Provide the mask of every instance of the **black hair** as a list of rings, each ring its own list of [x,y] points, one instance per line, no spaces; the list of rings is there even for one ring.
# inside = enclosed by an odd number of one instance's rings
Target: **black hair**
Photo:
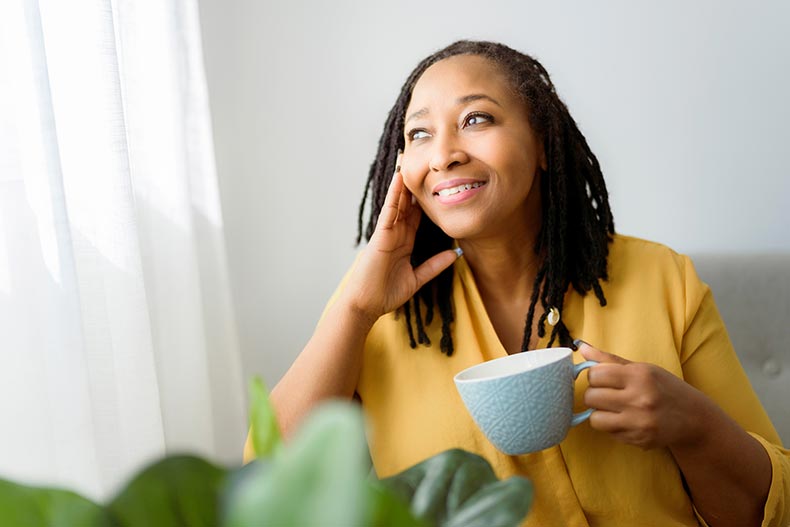
[[[359,210],[357,244],[362,240],[365,205],[370,197],[370,212],[364,233],[366,240],[370,240],[383,204],[398,152],[404,148],[403,130],[405,114],[414,86],[426,69],[440,60],[457,55],[477,55],[492,61],[507,77],[515,91],[527,106],[530,125],[544,147],[547,166],[540,174],[541,196],[541,225],[533,250],[536,256],[541,257],[525,322],[522,351],[527,349],[531,338],[536,305],[539,299],[544,311],[538,321],[538,337],[544,337],[546,317],[552,307],[562,312],[565,293],[571,285],[582,296],[592,289],[602,307],[607,303],[600,283],[608,279],[607,266],[609,244],[615,231],[607,191],[599,163],[565,105],[559,97],[545,68],[535,59],[499,43],[463,40],[456,42],[424,59],[410,74],[386,120],[375,160],[371,166]],[[422,287],[402,308],[411,346],[431,345],[424,327],[432,323],[435,305],[442,321],[440,350],[450,356],[454,352],[450,326],[453,321],[451,297],[453,266]],[[411,259],[415,267],[442,250],[452,248],[453,240],[423,214],[417,233]],[[560,345],[575,348],[569,331],[561,317],[551,332],[549,346],[558,338]],[[417,337],[415,341],[412,317],[416,321]]]

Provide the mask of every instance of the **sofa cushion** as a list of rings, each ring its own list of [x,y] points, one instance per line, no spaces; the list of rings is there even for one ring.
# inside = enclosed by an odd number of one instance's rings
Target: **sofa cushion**
[[[785,445],[790,444],[790,255],[765,254],[743,255],[701,254],[692,257],[699,276],[710,286],[736,352],[756,392],[773,422]]]

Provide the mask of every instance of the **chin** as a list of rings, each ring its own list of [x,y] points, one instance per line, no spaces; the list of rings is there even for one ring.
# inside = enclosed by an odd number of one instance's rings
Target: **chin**
[[[450,221],[438,222],[434,221],[439,228],[452,239],[457,240],[473,238],[482,231],[482,226],[476,222],[468,221]]]
[[[424,207],[423,212],[427,217],[449,237],[456,240],[474,238],[484,233],[491,228],[491,223],[497,219],[495,215],[490,214],[484,207],[459,207],[454,210],[444,210],[438,209],[428,210]]]

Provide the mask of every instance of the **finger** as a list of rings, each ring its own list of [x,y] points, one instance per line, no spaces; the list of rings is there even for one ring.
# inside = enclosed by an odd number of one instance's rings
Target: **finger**
[[[585,342],[578,339],[575,343],[582,354],[587,360],[593,360],[602,363],[606,363],[629,364],[629,361],[619,356],[605,352],[592,346]]]
[[[398,213],[395,221],[403,220],[404,218],[408,218],[409,210],[411,206],[411,194],[407,187],[402,183],[398,199]],[[402,181],[402,175],[401,178]]]
[[[410,202],[409,209],[406,219],[409,230],[412,235],[416,235],[416,232],[419,226],[422,213],[421,207],[416,203]]]
[[[601,410],[596,410],[590,415],[589,422],[591,427],[596,430],[609,433],[619,433],[624,432],[627,428],[624,418],[620,413]]]
[[[400,173],[396,171],[388,189],[386,197],[377,221],[377,229],[391,229],[398,216],[399,199],[404,186]]]
[[[588,369],[588,383],[590,387],[603,387],[617,389],[622,389],[626,387],[627,383],[625,372],[623,372],[623,365],[611,363],[600,363]]]
[[[398,195],[398,213],[396,217],[395,222],[407,216],[412,199],[410,192],[406,186],[401,173],[401,165],[403,153],[399,148],[397,155],[393,178],[399,175],[401,182],[401,189]]]
[[[437,276],[455,262],[460,255],[454,250],[446,250],[435,255],[416,268],[414,272],[417,280],[417,289],[421,288],[426,283]]]
[[[583,402],[587,406],[598,410],[616,412],[623,412],[628,406],[628,401],[624,399],[622,390],[607,388],[591,387],[584,391]]]

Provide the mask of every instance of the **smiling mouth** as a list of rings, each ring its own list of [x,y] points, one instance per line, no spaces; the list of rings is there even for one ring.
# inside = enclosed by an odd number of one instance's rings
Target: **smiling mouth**
[[[479,188],[487,184],[485,182],[474,182],[460,185],[453,187],[443,189],[433,194],[440,196],[449,196],[475,189]]]

